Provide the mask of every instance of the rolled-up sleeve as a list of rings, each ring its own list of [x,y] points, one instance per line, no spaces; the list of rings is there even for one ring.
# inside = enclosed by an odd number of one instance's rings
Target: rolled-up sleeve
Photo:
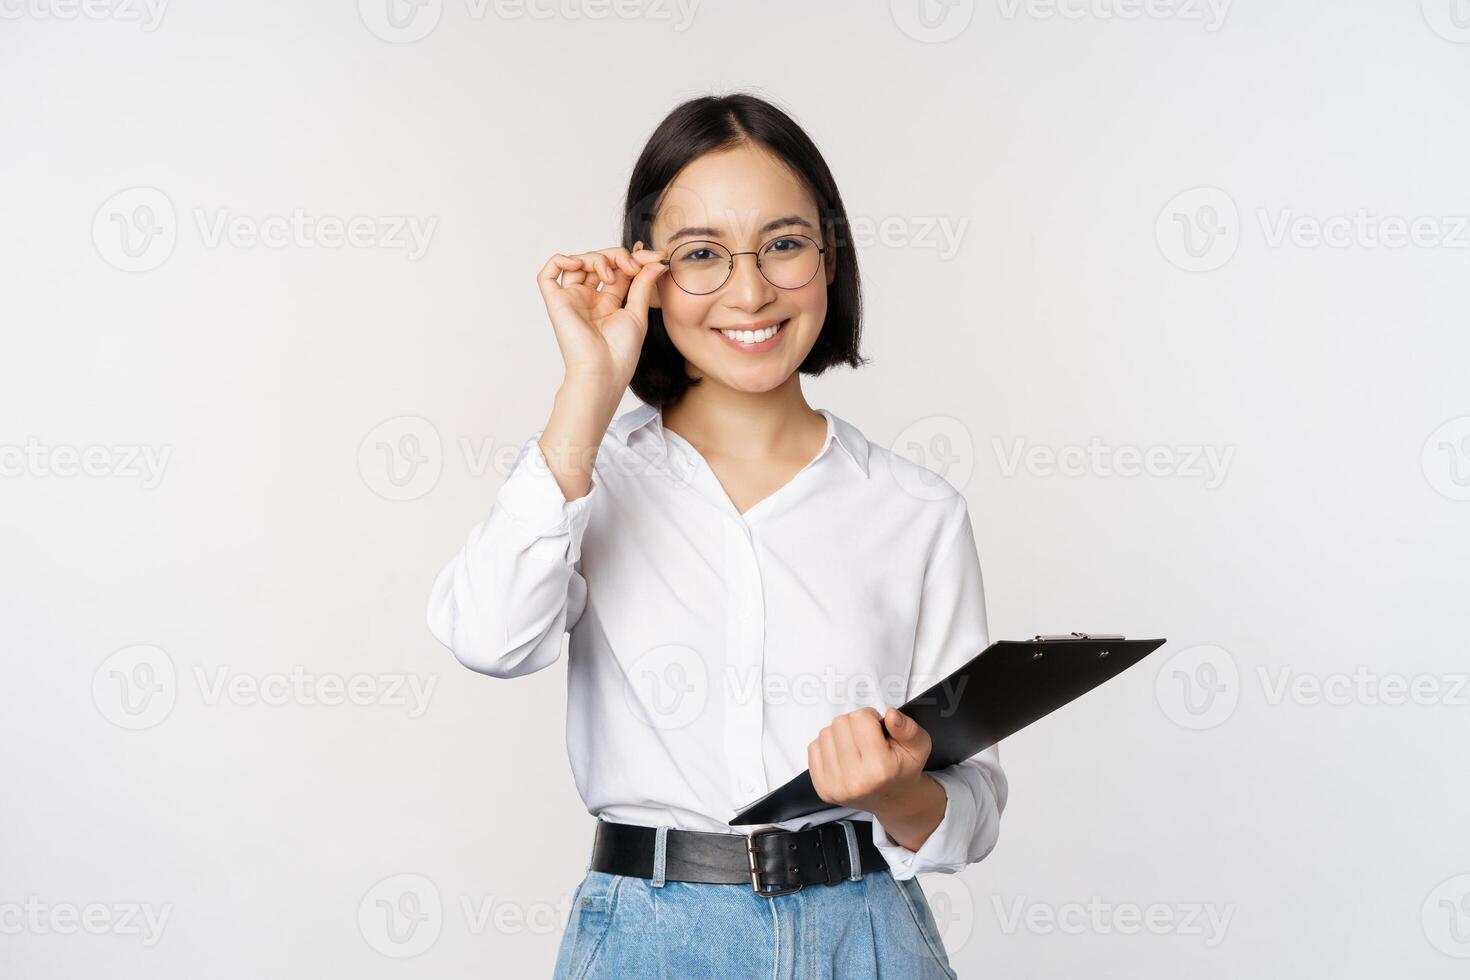
[[[601,490],[600,477],[594,468],[589,493],[567,501],[539,445],[540,430],[524,442],[485,520],[472,529],[461,551],[437,574],[431,589],[427,613],[429,630],[464,666],[487,675],[505,678],[525,675],[548,667],[559,658],[563,635],[575,625],[586,605],[586,582],[580,571],[582,540]]]
[[[913,664],[904,700],[909,699],[942,680],[989,645],[982,576],[966,498],[957,493],[938,548],[926,571],[916,631]],[[1008,785],[994,746],[954,765],[928,773],[943,787],[948,803],[942,820],[916,853],[895,842],[875,817],[873,821],[873,842],[884,855],[895,878],[903,880],[921,873],[955,873],[987,856],[996,846]]]

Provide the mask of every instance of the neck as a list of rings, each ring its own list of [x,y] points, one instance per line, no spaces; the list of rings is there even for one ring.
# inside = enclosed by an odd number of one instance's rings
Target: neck
[[[813,440],[825,436],[826,422],[806,401],[800,386],[800,373],[794,372],[780,387],[764,392],[746,392],[713,384],[708,377],[685,393],[677,403],[663,412],[663,424],[707,456],[714,455],[751,460],[791,455],[800,457]]]

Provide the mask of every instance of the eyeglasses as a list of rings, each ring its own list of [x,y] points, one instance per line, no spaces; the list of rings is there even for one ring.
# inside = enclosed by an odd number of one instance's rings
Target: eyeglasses
[[[692,295],[705,295],[719,290],[729,279],[733,271],[734,256],[748,254],[755,255],[758,269],[766,280],[780,289],[796,289],[806,285],[815,277],[821,266],[822,256],[828,249],[819,246],[815,240],[803,235],[782,235],[767,242],[758,251],[732,252],[714,241],[698,240],[681,243],[669,258],[659,262],[670,267],[670,276],[679,288]]]

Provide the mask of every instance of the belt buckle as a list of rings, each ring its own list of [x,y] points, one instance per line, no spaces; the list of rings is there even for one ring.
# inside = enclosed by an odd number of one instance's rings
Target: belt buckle
[[[805,883],[798,883],[794,887],[790,886],[776,890],[762,890],[760,879],[761,870],[758,863],[757,856],[758,849],[757,838],[770,834],[786,832],[776,828],[757,832],[747,835],[747,851],[751,877],[752,888],[755,893],[763,897],[772,897],[799,892]]]

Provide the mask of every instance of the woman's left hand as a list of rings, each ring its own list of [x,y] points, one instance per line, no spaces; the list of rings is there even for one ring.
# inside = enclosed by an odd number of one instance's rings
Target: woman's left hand
[[[876,814],[882,813],[909,794],[922,778],[931,749],[930,735],[911,718],[891,706],[882,717],[873,707],[866,707],[835,717],[808,746],[808,762],[814,788],[821,799],[831,804]],[[885,737],[880,721],[886,726],[890,737]]]

